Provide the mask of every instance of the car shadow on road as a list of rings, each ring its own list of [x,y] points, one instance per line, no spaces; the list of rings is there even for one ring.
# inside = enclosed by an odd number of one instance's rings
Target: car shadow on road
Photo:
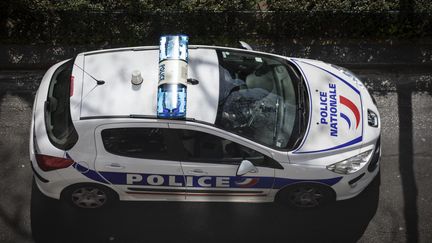
[[[320,209],[312,210],[293,210],[277,204],[212,203],[139,202],[121,202],[106,210],[78,210],[66,204],[46,197],[34,186],[32,195],[31,208],[31,226],[35,242],[209,242],[283,242],[356,242],[363,234],[370,221],[375,214],[378,206],[380,179],[378,175],[373,182],[364,192],[354,199],[338,202]]]

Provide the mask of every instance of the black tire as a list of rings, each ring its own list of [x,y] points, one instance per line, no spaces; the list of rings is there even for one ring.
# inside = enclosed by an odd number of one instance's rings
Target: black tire
[[[118,197],[117,193],[110,188],[99,184],[91,183],[80,183],[68,187],[62,192],[61,196],[61,200],[77,208],[89,210],[90,209],[101,209],[106,208],[112,205],[118,201]]]
[[[328,204],[334,202],[336,197],[334,190],[330,187],[319,183],[299,183],[286,187],[277,193],[275,201],[281,204],[287,205],[293,208],[318,208]]]

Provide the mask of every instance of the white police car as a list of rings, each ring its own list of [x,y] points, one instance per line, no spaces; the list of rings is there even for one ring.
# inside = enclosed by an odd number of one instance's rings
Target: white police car
[[[30,158],[38,187],[46,196],[67,201],[80,208],[99,208],[117,200],[268,202],[278,201],[297,207],[315,207],[333,200],[342,200],[356,196],[372,181],[379,171],[380,147],[380,122],[378,110],[366,88],[353,74],[339,67],[315,60],[292,58],[249,50],[210,46],[189,46],[187,73],[188,80],[185,119],[167,119],[158,115],[159,46],[104,50],[82,53],[72,59],[56,64],[47,71],[41,83],[34,102],[30,141]]]

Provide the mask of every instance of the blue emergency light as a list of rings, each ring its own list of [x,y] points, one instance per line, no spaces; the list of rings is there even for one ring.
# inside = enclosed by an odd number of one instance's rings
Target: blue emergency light
[[[188,46],[188,37],[185,35],[168,35],[164,36],[161,36],[159,50],[159,79],[157,101],[157,116],[161,118],[167,118],[180,119],[186,117],[187,79]]]

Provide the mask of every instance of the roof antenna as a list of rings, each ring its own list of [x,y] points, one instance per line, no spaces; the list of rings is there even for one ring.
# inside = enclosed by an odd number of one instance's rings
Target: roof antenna
[[[240,44],[242,48],[246,49],[247,50],[253,50],[251,46],[247,43],[243,41],[239,41]]]
[[[80,69],[86,74],[92,78],[94,80],[95,80],[97,85],[101,85],[105,84],[105,81],[101,80],[99,80],[97,79],[87,72],[82,68],[76,64],[73,64]]]

